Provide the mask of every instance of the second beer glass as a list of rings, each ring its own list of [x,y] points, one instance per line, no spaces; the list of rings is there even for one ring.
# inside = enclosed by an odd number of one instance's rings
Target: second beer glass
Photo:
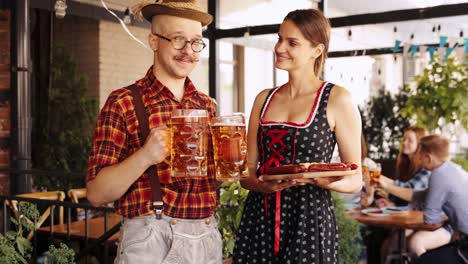
[[[192,109],[177,109],[172,113],[171,120],[171,174],[173,177],[200,176],[207,176],[207,134],[209,127],[208,113],[206,110]]]
[[[246,131],[244,115],[232,115],[230,116],[213,117],[211,126],[214,148],[214,156],[216,171],[216,176],[219,181],[236,181],[248,178],[247,154]]]

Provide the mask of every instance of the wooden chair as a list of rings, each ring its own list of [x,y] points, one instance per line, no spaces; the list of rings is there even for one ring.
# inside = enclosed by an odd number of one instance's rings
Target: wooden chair
[[[79,203],[79,200],[82,199],[86,198],[87,194],[87,192],[86,188],[80,188],[78,189],[70,189],[67,194],[71,201],[71,202],[75,203]],[[77,215],[78,215],[85,209],[81,208],[77,208],[76,211]]]
[[[73,203],[80,203],[80,200],[85,199],[87,195],[87,191],[86,188],[79,188],[77,189],[70,189],[68,192],[68,196]],[[88,210],[88,219],[98,217],[103,215],[103,212],[95,210]],[[83,220],[87,217],[85,217],[84,209],[82,208],[77,208],[76,211],[76,220]]]
[[[65,197],[65,193],[62,191],[51,191],[47,192],[43,192],[29,193],[15,195],[18,197],[31,198],[48,200],[59,201],[64,201]],[[51,213],[52,207],[55,207],[55,205],[51,205],[43,212],[39,219],[36,223],[36,229],[40,228],[41,226],[50,215]],[[9,205],[13,212],[13,214],[16,219],[19,219],[18,210],[18,200],[6,200],[7,204]],[[59,224],[63,224],[64,220],[63,216],[64,214],[63,206],[59,206],[58,211],[58,219]],[[27,239],[30,240],[33,236],[34,232],[32,231],[28,234]]]

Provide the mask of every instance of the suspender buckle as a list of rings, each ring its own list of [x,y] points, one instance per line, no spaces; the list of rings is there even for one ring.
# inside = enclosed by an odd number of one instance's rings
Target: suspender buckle
[[[155,201],[157,202],[152,202],[152,208],[154,211],[156,219],[158,220],[162,219],[162,214],[164,206],[162,201]]]

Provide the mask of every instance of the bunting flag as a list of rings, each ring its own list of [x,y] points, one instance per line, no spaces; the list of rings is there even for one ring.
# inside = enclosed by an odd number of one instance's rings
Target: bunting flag
[[[444,47],[447,42],[448,38],[447,36],[440,36],[440,40],[439,47]]]
[[[454,46],[458,43],[458,39],[460,38],[453,37],[449,37],[448,40],[448,46],[451,47],[456,47]]]
[[[465,50],[464,52],[464,47],[458,46],[460,47],[457,47],[455,51],[457,58],[458,56],[459,61],[462,61],[465,55],[464,56]]]
[[[446,48],[446,51],[444,60],[447,60],[450,55],[456,48],[457,47],[450,47]]]
[[[406,57],[407,57],[408,52],[411,46],[409,43],[404,43],[403,48],[403,56]]]
[[[424,52],[427,52],[428,46],[422,45],[419,46],[419,51],[422,56],[423,51]]]
[[[434,59],[434,54],[436,50],[436,47],[432,46],[431,46],[427,48],[428,53],[429,51],[430,57],[430,58],[431,63]]]
[[[395,40],[395,44],[393,48],[392,49],[393,52],[395,53],[399,51],[400,51],[400,49],[401,41],[399,40]]]
[[[403,43],[399,40],[395,40],[394,47],[390,48],[393,52],[393,53],[402,52],[404,57],[407,57],[409,53],[411,59],[413,59],[415,54],[419,51],[422,55],[423,52],[428,52],[430,56],[430,60],[433,61],[434,59],[435,52],[438,52],[440,61],[447,60],[449,56],[455,52],[458,59],[462,60],[464,56],[468,53],[468,38],[463,39],[463,44],[459,42],[459,38],[449,38],[446,36],[440,36],[439,46],[433,46],[417,45],[405,42]]]
[[[412,43],[410,50],[410,54],[411,58],[414,58],[415,53],[418,51],[418,47],[417,45],[413,45]]]
[[[439,59],[442,63],[445,58],[447,51],[446,53],[446,48],[444,47],[440,47],[436,49],[438,50],[437,51],[439,55]]]

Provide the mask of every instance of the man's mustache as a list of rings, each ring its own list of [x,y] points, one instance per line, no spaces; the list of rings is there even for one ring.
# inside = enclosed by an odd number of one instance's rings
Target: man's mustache
[[[174,58],[178,60],[189,60],[191,62],[199,62],[200,60],[196,58],[188,56],[180,55],[176,55]]]

